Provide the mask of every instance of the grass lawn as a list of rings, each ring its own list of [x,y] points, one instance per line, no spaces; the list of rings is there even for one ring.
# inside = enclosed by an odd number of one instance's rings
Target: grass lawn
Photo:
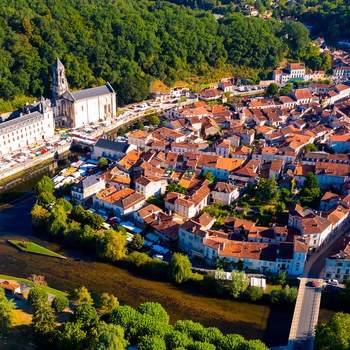
[[[20,278],[12,276],[4,275],[0,274],[0,279],[18,281],[16,282],[21,282],[25,283],[34,287],[36,284],[33,282],[23,278]],[[56,296],[61,296],[68,297],[69,295],[69,294],[46,286],[42,286],[43,290],[47,292]]]
[[[8,240],[9,243],[13,245],[17,248],[23,251],[37,254],[49,256],[58,258],[65,259],[65,257],[61,255],[43,247],[32,242],[25,242],[25,247],[22,243],[22,241],[18,240]]]

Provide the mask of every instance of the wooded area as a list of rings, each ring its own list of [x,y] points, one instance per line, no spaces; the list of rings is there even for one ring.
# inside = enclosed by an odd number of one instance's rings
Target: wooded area
[[[41,96],[51,96],[51,88],[52,64],[58,56],[65,66],[69,84],[71,90],[95,86],[109,81],[117,92],[118,104],[123,104],[144,99],[148,93],[150,84],[156,77],[170,86],[179,80],[189,80],[193,77],[206,75],[216,70],[236,71],[256,80],[265,76],[278,65],[284,56],[294,60],[305,59],[311,55],[319,55],[310,49],[307,29],[300,23],[286,23],[278,22],[273,19],[267,21],[257,18],[248,18],[238,13],[233,13],[217,21],[211,12],[177,5],[166,1],[84,0],[63,0],[59,2],[51,1],[3,0],[0,7],[0,98],[9,99],[22,95]],[[318,69],[323,67],[312,67]]]

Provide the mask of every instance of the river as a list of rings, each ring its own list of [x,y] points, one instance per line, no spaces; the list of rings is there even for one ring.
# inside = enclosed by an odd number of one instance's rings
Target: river
[[[27,199],[20,201],[16,204],[2,207],[0,214],[0,273],[25,278],[34,273],[45,276],[49,286],[66,291],[71,292],[76,288],[83,285],[89,289],[93,294],[100,294],[104,292],[112,293],[123,303],[136,307],[141,303],[147,301],[155,301],[161,303],[169,314],[172,323],[179,319],[190,319],[201,323],[206,326],[215,326],[225,333],[238,333],[249,339],[259,338],[271,346],[281,345],[287,341],[292,315],[274,310],[267,306],[232,301],[208,297],[181,290],[169,283],[156,281],[133,274],[119,267],[97,261],[93,258],[84,256],[80,252],[67,249],[55,243],[37,238],[32,231],[30,213],[34,200],[32,196],[28,195]],[[33,241],[68,257],[67,261],[20,252],[5,241],[12,238],[18,238]]]

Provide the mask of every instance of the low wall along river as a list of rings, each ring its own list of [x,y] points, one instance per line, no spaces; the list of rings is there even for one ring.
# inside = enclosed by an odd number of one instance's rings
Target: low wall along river
[[[172,322],[181,319],[189,319],[200,322],[206,326],[215,326],[225,333],[238,333],[249,339],[259,338],[271,346],[281,345],[287,341],[292,315],[273,310],[265,306],[207,297],[184,291],[167,282],[154,281],[132,273],[111,264],[99,262],[94,258],[85,257],[78,251],[68,250],[61,246],[40,239],[34,235],[31,225],[30,211],[35,201],[31,194],[27,194],[27,199],[18,201],[15,205],[4,205],[0,211],[0,273],[26,278],[32,274],[44,275],[50,287],[70,292],[80,286],[84,285],[93,293],[101,293],[106,292],[114,294],[123,303],[136,307],[141,303],[147,301],[155,301],[161,303],[169,314]],[[33,241],[69,258],[63,261],[52,258],[26,253],[18,250],[7,243],[6,239],[23,239]],[[13,191],[20,191],[15,187]],[[30,182],[29,187],[34,186]]]

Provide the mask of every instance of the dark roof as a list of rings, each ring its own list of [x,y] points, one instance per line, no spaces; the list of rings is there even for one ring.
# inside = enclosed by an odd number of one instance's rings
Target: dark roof
[[[42,113],[35,111],[35,112],[27,114],[24,115],[4,122],[2,123],[0,123],[0,129],[4,129],[10,126],[12,126],[16,125],[21,122],[24,122],[31,119],[35,117],[42,116]]]
[[[89,98],[103,95],[113,93],[115,92],[109,83],[107,83],[104,85],[99,87],[91,88],[75,92],[71,92],[72,97],[76,100],[81,100]]]
[[[99,138],[94,147],[98,147],[103,149],[113,151],[113,152],[126,153],[127,150],[130,145],[125,142],[120,142],[112,141],[107,139],[101,138]]]
[[[98,177],[94,176],[89,176],[87,177],[77,184],[76,183],[73,187],[73,190],[77,188],[87,189],[88,188],[96,183],[100,181],[100,179]]]

